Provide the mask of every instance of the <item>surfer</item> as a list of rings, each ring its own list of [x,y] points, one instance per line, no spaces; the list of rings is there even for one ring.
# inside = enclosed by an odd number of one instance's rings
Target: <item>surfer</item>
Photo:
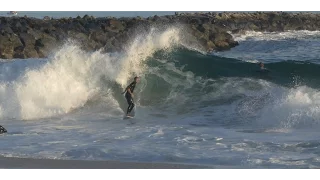
[[[261,62],[259,63],[260,69],[260,70],[264,70],[265,69],[264,65],[265,64]]]
[[[268,70],[268,69],[264,67],[264,63],[260,62],[259,65],[260,69],[256,71],[261,72],[267,73],[265,72],[270,72],[270,70]]]
[[[133,99],[134,95],[133,94],[134,89],[136,85],[139,81],[140,79],[139,77],[135,77],[133,82],[128,86],[127,87],[123,93],[122,94],[126,93],[125,94],[125,97],[129,106],[128,107],[126,115],[129,116],[127,115],[131,112],[135,105]]]

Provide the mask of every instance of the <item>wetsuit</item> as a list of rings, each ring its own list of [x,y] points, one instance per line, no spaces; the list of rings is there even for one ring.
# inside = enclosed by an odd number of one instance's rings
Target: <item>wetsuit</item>
[[[131,112],[135,105],[133,99],[131,95],[127,90],[129,88],[131,92],[132,93],[133,93],[136,83],[137,82],[133,82],[126,88],[126,92],[125,97],[127,101],[129,106],[128,105],[127,114],[129,114]]]

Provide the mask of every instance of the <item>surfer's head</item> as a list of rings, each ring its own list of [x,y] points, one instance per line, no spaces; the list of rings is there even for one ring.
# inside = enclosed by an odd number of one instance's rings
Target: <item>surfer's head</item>
[[[259,64],[260,68],[264,68],[264,65],[261,61]]]
[[[134,79],[135,82],[138,83],[140,79],[140,77],[136,76]]]

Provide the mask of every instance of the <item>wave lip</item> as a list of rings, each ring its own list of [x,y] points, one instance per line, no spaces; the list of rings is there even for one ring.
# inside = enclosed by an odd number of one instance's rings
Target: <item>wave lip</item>
[[[238,33],[232,34],[235,40],[240,42],[249,40],[254,41],[278,41],[288,39],[304,39],[308,38],[309,39],[315,37],[320,37],[320,31],[315,31],[301,30],[297,31],[293,30],[289,30],[285,32],[264,32],[250,31],[246,31],[243,33]]]

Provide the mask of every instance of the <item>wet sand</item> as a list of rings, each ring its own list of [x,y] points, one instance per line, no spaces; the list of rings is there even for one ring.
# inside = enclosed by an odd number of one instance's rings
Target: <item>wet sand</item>
[[[207,166],[195,165],[180,164],[164,163],[128,162],[114,161],[104,161],[70,160],[65,160],[43,159],[17,158],[6,157],[0,157],[0,168],[5,169],[198,169],[211,168]]]

